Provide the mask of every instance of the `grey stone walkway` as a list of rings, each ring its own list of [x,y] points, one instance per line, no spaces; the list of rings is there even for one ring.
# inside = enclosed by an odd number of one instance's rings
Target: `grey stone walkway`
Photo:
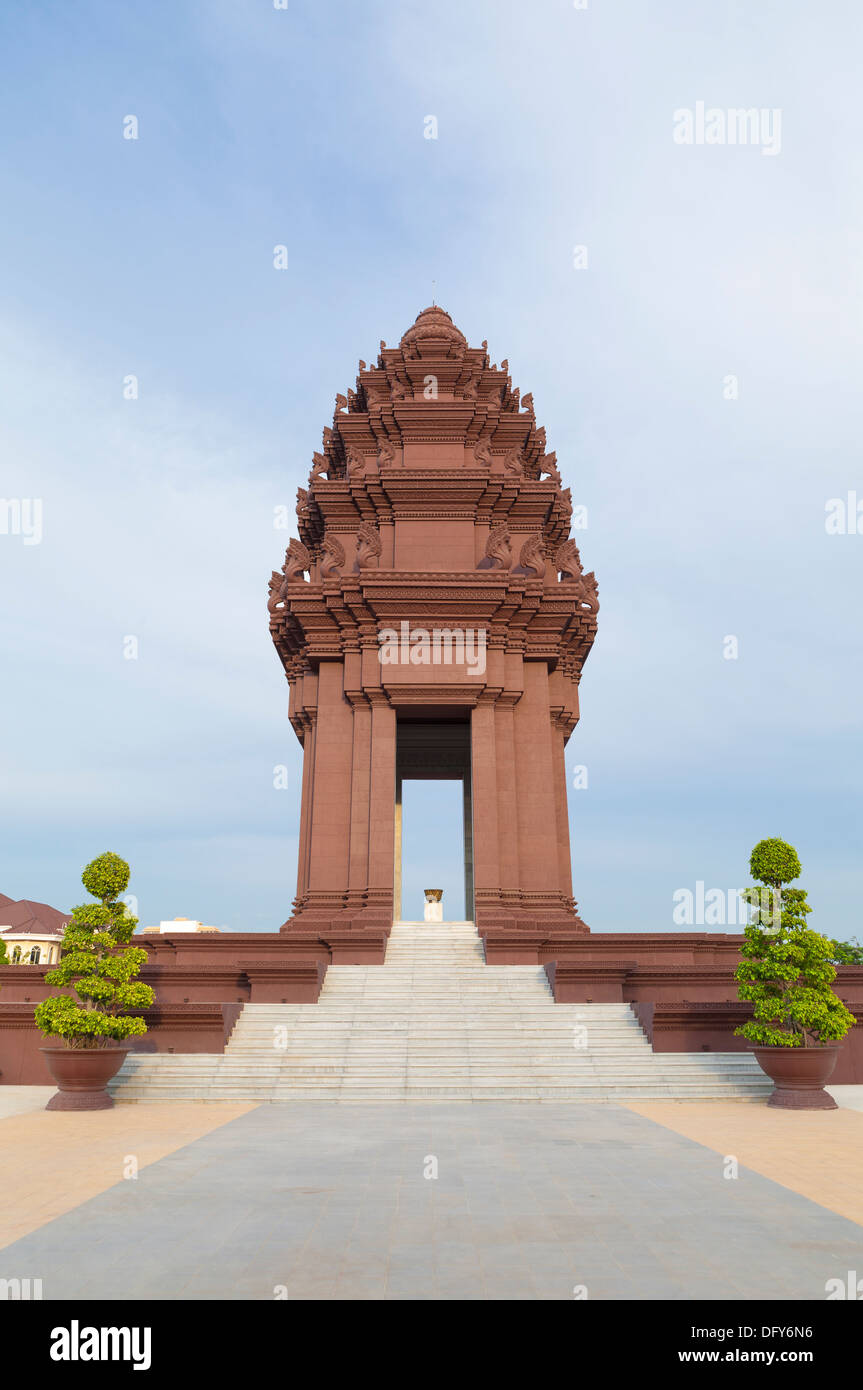
[[[584,1285],[591,1299],[823,1299],[826,1280],[863,1267],[863,1228],[747,1170],[727,1181],[720,1156],[624,1108],[533,1104],[331,1106],[323,1102],[258,1107],[0,1251],[0,1277],[42,1278],[44,1298],[273,1299],[275,1286],[285,1286],[291,1299],[573,1299],[575,1286]],[[438,1177],[426,1177],[435,1159]]]

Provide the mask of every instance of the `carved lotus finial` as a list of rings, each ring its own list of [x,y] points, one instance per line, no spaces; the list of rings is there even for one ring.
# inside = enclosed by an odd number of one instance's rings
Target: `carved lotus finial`
[[[291,538],[286,551],[283,569],[285,579],[289,581],[298,577],[311,568],[311,557],[306,547],[297,538]]]
[[[507,571],[511,569],[513,561],[510,532],[505,524],[495,528],[490,532],[486,546],[485,556],[492,561],[493,566]]]
[[[336,536],[326,535],[322,543],[322,558],[320,564],[320,573],[323,578],[338,577],[345,562],[345,553],[343,545]]]
[[[449,314],[439,306],[433,305],[421,311],[414,323],[401,338],[400,347],[410,347],[424,339],[444,339],[450,343],[466,347],[468,341],[454,324]]]
[[[357,533],[357,565],[360,570],[376,568],[382,551],[382,544],[380,535],[376,527],[371,522],[362,522],[358,528]]]
[[[538,534],[528,537],[521,548],[519,559],[519,567],[525,570],[532,571],[540,578],[544,576],[546,569],[545,547],[542,535]]]

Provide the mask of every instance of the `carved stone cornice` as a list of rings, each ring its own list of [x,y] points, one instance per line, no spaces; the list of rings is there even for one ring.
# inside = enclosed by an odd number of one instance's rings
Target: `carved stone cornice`
[[[482,680],[478,679],[475,683],[450,684],[439,680],[433,683],[410,685],[392,681],[386,681],[383,688],[389,703],[394,707],[427,706],[455,706],[469,708],[478,703],[483,691]]]

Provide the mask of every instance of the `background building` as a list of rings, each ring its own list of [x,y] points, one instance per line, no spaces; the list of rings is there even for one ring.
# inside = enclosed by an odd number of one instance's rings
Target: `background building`
[[[0,938],[6,945],[7,963],[14,964],[20,963],[50,965],[57,963],[60,955],[60,944],[69,916],[46,904],[30,900],[14,900],[0,893]]]

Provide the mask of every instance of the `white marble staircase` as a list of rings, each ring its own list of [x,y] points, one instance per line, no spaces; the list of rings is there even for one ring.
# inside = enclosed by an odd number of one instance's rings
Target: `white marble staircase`
[[[629,1004],[555,1004],[544,969],[533,966],[486,966],[481,941],[472,922],[423,923],[399,922],[392,929],[384,966],[330,966],[317,1004],[246,1004],[223,1054],[130,1054],[110,1089],[118,1101],[217,1100],[382,1102],[387,1101],[526,1101],[599,1102],[644,1099],[704,1100],[767,1096],[772,1086],[749,1053],[653,1053]]]

